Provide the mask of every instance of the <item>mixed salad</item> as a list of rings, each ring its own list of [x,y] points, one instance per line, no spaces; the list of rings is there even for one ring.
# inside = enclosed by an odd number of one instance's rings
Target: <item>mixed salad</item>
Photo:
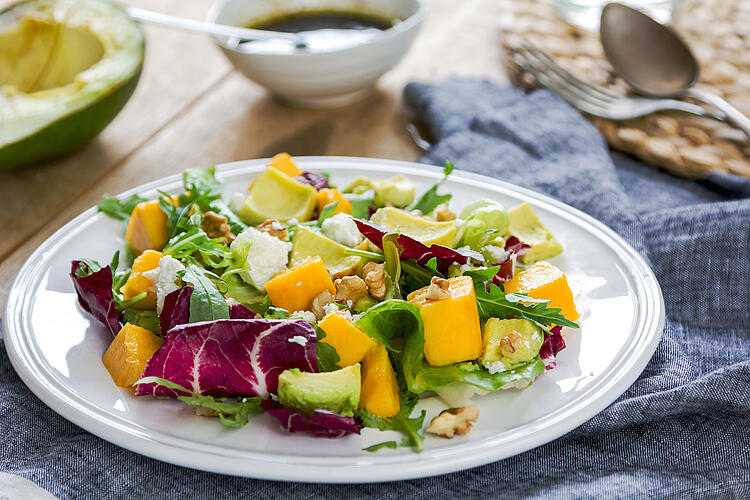
[[[565,345],[560,329],[575,326],[578,315],[565,274],[546,261],[563,250],[527,203],[508,209],[492,199],[476,199],[457,213],[450,208],[450,193],[441,193],[441,185],[454,168],[446,164],[443,179],[416,198],[415,185],[402,174],[379,182],[361,176],[348,186],[335,186],[326,174],[300,170],[289,155],[281,153],[250,182],[249,192],[232,195],[226,202],[213,168],[187,170],[183,175],[184,191],[178,195],[161,194],[157,199],[104,197],[97,210],[127,224],[123,244],[107,266],[86,258],[72,262],[71,274],[81,307],[101,322],[115,337],[102,359],[116,386],[134,388],[135,395],[175,398],[193,407],[198,415],[217,417],[224,426],[240,427],[264,411],[277,419],[285,430],[331,438],[359,432],[364,427],[403,432],[403,442],[388,441],[366,449],[370,451],[402,445],[422,450],[425,413],[413,415],[419,396],[435,392],[449,407],[429,423],[425,431],[446,437],[467,433],[480,414],[470,398],[501,389],[524,389],[546,370],[554,367],[556,355]]]

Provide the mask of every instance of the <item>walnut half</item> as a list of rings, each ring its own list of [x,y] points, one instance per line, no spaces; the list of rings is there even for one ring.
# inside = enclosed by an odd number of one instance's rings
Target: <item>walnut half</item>
[[[261,224],[256,227],[256,230],[267,233],[272,236],[273,236],[282,241],[287,241],[289,240],[287,228],[275,219],[268,219]]]
[[[450,282],[446,279],[435,276],[431,279],[430,284],[425,295],[425,299],[435,301],[450,298],[450,293],[449,288]]]
[[[469,432],[472,427],[472,423],[478,419],[479,415],[479,410],[475,405],[467,406],[443,410],[437,417],[433,418],[426,432],[442,436],[448,438],[452,438],[455,434],[463,435]]]
[[[313,299],[311,306],[311,310],[315,315],[318,320],[322,319],[326,314],[324,307],[325,306],[333,301],[333,296],[330,291],[326,289]]]
[[[335,298],[336,302],[350,305],[367,296],[367,287],[365,281],[357,276],[346,276],[335,280],[334,284],[337,292]]]
[[[203,217],[201,227],[210,238],[224,238],[226,243],[229,244],[235,239],[235,235],[231,231],[227,218],[212,211],[208,211],[203,214]]]
[[[386,273],[384,264],[369,262],[363,267],[363,277],[371,295],[376,299],[383,300],[386,294]]]

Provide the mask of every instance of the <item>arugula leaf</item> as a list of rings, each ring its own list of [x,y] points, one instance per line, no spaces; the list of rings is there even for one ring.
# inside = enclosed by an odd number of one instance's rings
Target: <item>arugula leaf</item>
[[[227,218],[227,222],[229,225],[232,232],[236,235],[240,233],[248,227],[240,218],[229,206],[225,201],[220,198],[209,203],[209,209],[214,212]]]
[[[502,267],[499,265],[488,267],[481,267],[465,271],[463,275],[471,277],[474,283],[477,284],[485,285],[486,282],[492,280],[500,269]]]
[[[362,451],[375,452],[383,448],[390,448],[394,449],[398,447],[398,443],[395,441],[387,441],[385,442],[379,443],[362,449]]]
[[[554,324],[576,328],[579,326],[563,316],[560,308],[547,308],[548,301],[542,301],[519,294],[505,294],[497,285],[490,283],[488,287],[481,283],[475,283],[475,291],[480,319],[485,320],[491,317],[504,318],[510,317],[526,319],[533,322],[550,334],[549,327]],[[520,303],[522,301],[529,304]]]
[[[401,266],[400,255],[402,250],[398,243],[399,234],[391,232],[383,236],[382,243],[385,260],[386,282],[386,291],[385,300],[398,299],[402,298],[399,286],[399,282],[401,274]]]
[[[117,220],[125,221],[129,220],[137,204],[148,200],[136,194],[134,194],[123,200],[107,195],[103,196],[97,207],[97,211]]]
[[[418,452],[424,451],[423,444],[424,436],[420,433],[426,413],[424,409],[419,416],[411,418],[410,416],[416,406],[418,399],[417,395],[407,391],[400,393],[400,411],[395,416],[388,418],[381,417],[373,414],[363,409],[359,410],[356,415],[364,426],[384,430],[392,430],[400,432],[404,434],[401,442],[401,446],[411,446]],[[386,446],[393,447],[391,444]],[[382,443],[380,447],[384,447]]]
[[[327,372],[336,371],[340,369],[337,363],[341,360],[335,349],[332,345],[326,342],[321,342],[326,336],[325,332],[316,324],[314,324],[317,335],[317,345],[316,343],[317,352],[318,372]]]
[[[81,258],[80,261],[83,264],[76,270],[75,275],[78,278],[86,277],[102,269],[102,267],[97,261],[90,259]]]
[[[323,222],[328,218],[332,216],[339,205],[339,200],[333,202],[326,205],[321,211],[318,217],[317,224],[318,227],[321,227]]]
[[[192,323],[200,321],[209,321],[229,318],[229,311],[227,302],[209,277],[212,274],[199,266],[189,263],[181,274],[180,278],[185,282],[192,284],[194,288],[190,298],[190,309],[189,322]]]
[[[351,214],[353,218],[364,219],[369,219],[370,215],[370,208],[374,203],[374,197],[375,195],[374,190],[367,190],[367,191],[349,199],[352,206],[352,210]]]
[[[452,198],[452,194],[438,195],[437,190],[442,183],[447,179],[454,169],[454,165],[450,162],[446,162],[443,170],[444,176],[442,179],[430,188],[414,203],[410,206],[408,210],[420,210],[422,214],[429,214],[438,206],[448,201]]]
[[[267,308],[263,315],[264,319],[289,319],[290,313],[285,309],[272,306]]]
[[[266,299],[267,295],[264,291],[259,290],[240,279],[236,272],[229,271],[221,275],[221,279],[225,283],[227,290],[224,296],[231,298],[244,305],[253,306],[260,304]]]
[[[183,172],[183,185],[186,192],[185,196],[190,197],[197,198],[202,196],[210,198],[219,198],[225,185],[215,178],[215,166],[211,166],[204,168],[189,168]]]
[[[408,331],[416,330],[422,333],[423,325],[419,309],[412,303],[398,299],[390,299],[369,308],[354,324],[361,329],[368,335],[394,352],[400,352],[390,340]]]
[[[237,402],[227,402],[227,398],[216,398],[195,393],[176,383],[159,377],[150,376],[142,378],[134,383],[134,385],[155,383],[159,385],[167,387],[174,390],[191,394],[191,396],[178,396],[177,399],[191,406],[205,408],[216,413],[222,424],[231,427],[241,427],[248,423],[250,416],[262,413],[261,403],[261,399],[257,397],[245,397],[237,398]]]
[[[128,308],[123,311],[123,321],[128,322],[149,330],[158,335],[161,335],[159,320],[157,313],[152,310],[140,310]]]
[[[164,255],[170,255],[178,260],[184,260],[196,255],[200,256],[204,263],[214,268],[220,268],[229,267],[233,261],[230,248],[223,243],[223,238],[210,238],[201,227],[202,216],[194,213],[185,223],[186,231],[176,235],[168,241],[163,250]]]

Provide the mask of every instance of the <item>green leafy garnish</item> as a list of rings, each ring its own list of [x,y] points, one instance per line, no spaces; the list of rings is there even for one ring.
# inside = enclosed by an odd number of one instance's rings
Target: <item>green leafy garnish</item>
[[[189,263],[181,273],[180,278],[185,282],[192,284],[194,288],[190,298],[189,313],[189,322],[208,321],[229,318],[229,313],[228,304],[211,279],[212,273],[195,264]]]
[[[390,448],[394,449],[398,447],[398,443],[395,441],[385,441],[387,442],[382,442],[362,449],[362,451],[375,452],[381,449],[386,448]]]
[[[230,249],[224,242],[224,238],[210,238],[201,227],[202,215],[195,214],[184,221],[183,226],[185,231],[177,234],[168,241],[163,250],[164,255],[170,255],[178,260],[183,261],[191,257],[199,257],[207,265],[214,268],[222,268],[230,266],[233,262]]]
[[[289,311],[285,309],[271,306],[266,309],[263,315],[264,319],[288,319],[290,315]]]
[[[332,216],[337,208],[340,202],[338,200],[333,202],[326,205],[321,211],[318,217],[317,223],[318,227],[321,227],[324,221],[328,218]]]
[[[443,170],[444,176],[442,179],[430,188],[415,202],[407,210],[420,210],[422,214],[429,214],[438,206],[450,200],[452,196],[451,194],[438,195],[437,191],[440,185],[447,179],[454,169],[454,165],[450,162],[446,162]]]
[[[85,277],[95,273],[102,269],[101,265],[95,260],[82,258],[80,261],[83,264],[76,270],[75,277],[80,278]]]
[[[250,416],[262,413],[261,403],[261,399],[257,397],[245,397],[239,398],[234,402],[228,402],[228,398],[216,398],[196,393],[178,384],[160,377],[149,376],[142,378],[134,383],[134,385],[154,383],[174,390],[191,394],[191,396],[178,396],[177,399],[191,406],[205,408],[216,413],[222,424],[231,427],[242,427],[248,423]]]
[[[157,335],[161,335],[158,315],[157,315],[156,311],[150,310],[144,310],[130,309],[131,308],[123,310],[123,321],[131,323],[151,331]]]
[[[338,364],[340,358],[335,349],[332,345],[326,342],[321,342],[326,336],[325,332],[316,323],[315,326],[317,337],[316,347],[317,351],[318,372],[330,372],[339,370],[341,368]]]
[[[368,335],[393,352],[399,352],[398,348],[393,344],[392,339],[412,330],[423,330],[422,322],[419,310],[414,304],[403,300],[393,299],[380,303],[368,309],[354,324]]]
[[[97,207],[97,211],[117,220],[125,221],[129,220],[137,204],[148,200],[138,195],[134,194],[123,200],[107,195],[103,196]]]
[[[383,251],[385,259],[386,283],[386,291],[385,300],[398,299],[402,299],[399,284],[401,273],[401,266],[400,255],[402,250],[398,243],[399,234],[390,232],[383,236],[382,241]]]
[[[149,294],[144,291],[126,300],[122,301],[118,300],[117,296],[115,297],[116,307],[118,311],[121,311],[128,308],[132,307],[145,298]]]
[[[487,267],[481,267],[465,271],[463,274],[464,275],[471,277],[475,284],[480,284],[484,286],[486,282],[492,280],[500,269],[501,266],[497,266]]]
[[[400,432],[404,435],[401,442],[401,446],[411,446],[418,452],[424,451],[423,444],[424,436],[420,433],[426,413],[423,409],[421,413],[418,417],[411,418],[410,416],[419,400],[417,395],[407,391],[403,391],[400,395],[400,411],[392,417],[388,418],[377,416],[363,409],[359,410],[356,415],[365,427],[369,427],[387,431],[391,430]],[[396,447],[391,445],[385,445],[381,443],[378,448],[369,451],[375,451],[383,446]]]
[[[374,198],[375,194],[373,190],[367,190],[367,191],[349,199],[352,206],[352,210],[351,214],[353,218],[365,219],[366,221],[370,216],[370,208],[374,203]]]

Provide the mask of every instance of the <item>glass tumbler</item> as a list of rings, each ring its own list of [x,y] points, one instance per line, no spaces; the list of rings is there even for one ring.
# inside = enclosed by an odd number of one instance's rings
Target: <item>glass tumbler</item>
[[[557,9],[566,21],[581,28],[591,31],[598,31],[599,27],[602,8],[610,1],[607,0],[556,0],[556,5]],[[618,2],[642,11],[661,23],[668,24],[671,20],[673,15],[674,5],[674,0],[622,0]]]

